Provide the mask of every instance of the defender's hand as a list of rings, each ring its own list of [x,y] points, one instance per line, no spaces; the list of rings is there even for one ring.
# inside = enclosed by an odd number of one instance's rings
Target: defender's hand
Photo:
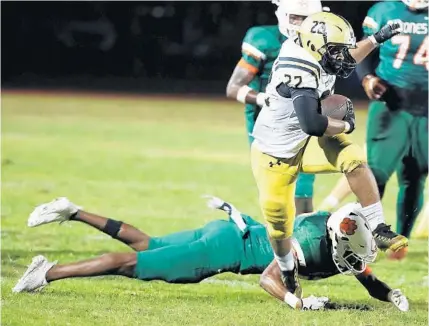
[[[373,34],[373,36],[375,40],[378,44],[381,44],[390,39],[394,36],[400,33],[402,29],[401,25],[397,22],[392,22],[394,23],[389,23],[384,26],[377,32]]]
[[[365,92],[369,99],[374,100],[380,99],[382,95],[386,92],[387,88],[387,87],[381,80],[381,79],[376,76],[372,75],[366,75],[362,82],[363,89],[364,87]]]
[[[323,310],[325,306],[329,301],[329,298],[325,297],[316,297],[312,295],[308,297],[303,299],[302,300],[302,306],[301,310]]]
[[[404,311],[404,312],[409,310],[409,304],[407,299],[402,293],[399,289],[394,289],[389,292],[388,297],[389,301],[393,303],[393,305],[399,309],[400,311]]]
[[[351,101],[347,101],[347,110],[345,115],[343,119],[343,121],[347,122],[350,126],[349,130],[344,133],[349,134],[353,132],[355,128],[355,116],[353,104]]]
[[[218,209],[223,210],[229,213],[231,212],[231,207],[228,205],[224,205],[227,204],[225,201],[217,197],[210,195],[203,195],[202,198],[205,198],[207,206],[212,209]]]

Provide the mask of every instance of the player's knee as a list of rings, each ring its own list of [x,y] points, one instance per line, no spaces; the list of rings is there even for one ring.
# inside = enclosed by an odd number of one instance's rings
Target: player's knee
[[[355,171],[360,168],[363,169],[364,169],[368,166],[367,165],[365,160],[355,159],[351,159],[353,160],[348,160],[343,162],[341,166],[341,172],[346,174],[351,173]]]
[[[120,275],[125,276],[131,278],[136,278],[135,271],[135,264],[131,265],[125,265],[119,268],[118,273]]]
[[[280,240],[286,238],[292,234],[292,229],[290,226],[290,219],[293,219],[293,216],[289,216],[287,208],[285,204],[280,201],[271,200],[267,200],[263,203],[262,207],[265,218],[268,225],[268,232],[271,238],[276,240]]]
[[[273,223],[268,223],[267,228],[268,233],[271,239],[276,240],[282,240],[291,237],[293,233],[293,228],[290,226],[293,225],[293,220],[291,224],[290,221],[283,221],[285,222]]]
[[[100,256],[99,259],[102,263],[106,265],[111,266],[111,271],[116,271],[116,274],[125,276],[130,277],[134,277],[134,273],[137,262],[137,257],[136,253],[107,253]]]
[[[266,217],[268,222],[273,223],[275,223],[283,221],[286,219],[286,209],[285,204],[281,202],[282,201],[269,199],[262,202],[262,207],[264,214]]]
[[[343,149],[340,155],[340,169],[342,173],[350,173],[359,168],[363,168],[367,166],[367,161],[366,156],[363,150],[359,146],[352,144]]]

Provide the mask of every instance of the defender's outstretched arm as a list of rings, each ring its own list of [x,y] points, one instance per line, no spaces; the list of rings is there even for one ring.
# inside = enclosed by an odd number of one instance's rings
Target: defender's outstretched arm
[[[396,23],[391,23],[387,24],[383,27],[377,32],[367,38],[362,40],[357,43],[356,49],[351,49],[350,53],[357,63],[359,63],[364,59],[375,49],[381,44],[390,39],[401,32],[401,28],[399,23],[395,22]]]
[[[366,288],[368,292],[372,297],[377,299],[381,301],[390,302],[401,311],[409,311],[409,304],[407,299],[402,293],[399,289],[391,289],[388,285],[381,281],[374,275],[369,267],[367,267],[364,272],[356,276],[360,283]]]

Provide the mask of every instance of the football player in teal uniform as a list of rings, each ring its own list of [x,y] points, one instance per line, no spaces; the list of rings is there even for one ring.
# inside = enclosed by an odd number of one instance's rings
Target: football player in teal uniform
[[[378,53],[367,58],[358,66],[357,71],[365,91],[371,102],[369,106],[367,129],[367,153],[369,165],[376,179],[381,196],[383,195],[387,183],[393,173],[397,173],[399,189],[397,200],[397,232],[407,237],[410,236],[414,223],[423,205],[425,181],[428,173],[428,70],[429,66],[428,55],[429,46],[428,33],[428,0],[404,0],[379,2],[371,7],[363,23],[363,29],[366,37],[378,31],[387,22],[399,22],[402,27],[402,33],[395,36],[380,46]]]
[[[30,292],[43,287],[52,282],[71,277],[85,277],[105,275],[121,275],[145,281],[160,280],[171,283],[197,283],[208,277],[225,272],[231,272],[237,274],[260,274],[270,265],[261,278],[261,286],[276,297],[280,296],[295,309],[323,309],[328,302],[328,298],[309,296],[304,299],[288,293],[280,279],[276,263],[272,263],[273,255],[265,227],[247,215],[243,214],[231,204],[215,197],[208,196],[208,207],[225,211],[228,215],[228,220],[215,220],[198,229],[179,232],[160,237],[152,237],[128,224],[84,211],[65,198],[60,198],[49,203],[38,206],[30,215],[28,225],[32,227],[54,222],[77,221],[87,224],[128,245],[135,252],[123,253],[110,253],[90,260],[60,265],[55,262],[49,262],[43,255],[34,257],[32,263],[14,288],[13,292]],[[408,310],[408,301],[398,288],[393,290],[374,276],[367,265],[375,259],[377,249],[372,235],[363,218],[354,214],[355,204],[349,204],[333,214],[326,212],[315,212],[298,216],[295,223],[295,238],[293,244],[301,277],[312,280],[329,277],[342,273],[355,275],[373,297],[383,301],[391,302],[400,310]]]

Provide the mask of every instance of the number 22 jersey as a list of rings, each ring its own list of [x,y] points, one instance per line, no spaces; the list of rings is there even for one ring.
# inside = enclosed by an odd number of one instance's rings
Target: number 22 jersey
[[[254,146],[264,153],[275,157],[284,158],[290,158],[295,156],[305,145],[309,136],[301,128],[297,117],[295,111],[292,98],[281,96],[277,91],[277,87],[283,83],[292,88],[308,88],[315,89],[320,100],[334,92],[335,76],[326,74],[320,65],[309,53],[296,43],[298,40],[287,39],[283,44],[278,57],[274,63],[266,92],[270,98],[263,107],[255,124],[253,132],[254,142]]]

